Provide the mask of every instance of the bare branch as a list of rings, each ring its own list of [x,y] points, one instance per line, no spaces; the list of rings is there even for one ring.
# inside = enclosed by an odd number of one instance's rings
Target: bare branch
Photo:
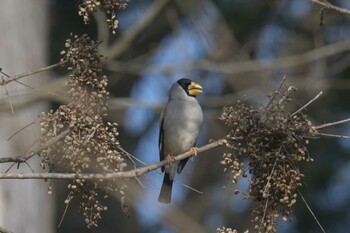
[[[285,92],[282,97],[279,101],[279,105],[282,106],[284,103],[285,102],[290,98],[292,92],[294,92],[298,89],[294,86],[289,86],[287,90]]]
[[[325,8],[333,10],[343,14],[347,14],[350,15],[350,10],[344,9],[346,8],[341,8],[334,5],[333,5],[326,0],[321,1],[319,0],[311,0],[312,2],[320,5]]]
[[[328,123],[317,126],[314,126],[314,129],[318,130],[321,129],[336,125],[342,124],[345,123],[350,122],[350,118],[346,119],[339,121]]]
[[[28,76],[42,72],[47,71],[60,66],[65,65],[63,64],[67,63],[67,60],[63,60],[55,64],[44,67],[28,72],[5,79],[1,79],[0,81],[0,85],[2,86],[7,84],[11,82],[22,78]]]
[[[350,136],[342,135],[333,134],[323,133],[317,132],[313,134],[317,136],[319,135],[320,136],[330,137],[339,138],[350,139]]]
[[[324,93],[321,91],[317,94],[317,95],[306,104],[299,109],[291,115],[293,116],[302,111],[303,110],[318,98]]]
[[[7,96],[9,104],[11,109],[11,113],[14,114],[14,110],[10,95],[9,94],[8,90],[6,86],[7,85],[4,85],[5,93],[6,97]],[[2,80],[3,81],[4,81],[3,77]]]
[[[298,192],[305,205],[315,220],[323,233],[325,233],[325,230],[324,229],[316,217],[314,213],[311,208],[310,208],[308,204],[299,190],[298,191]]]
[[[166,165],[168,162],[166,159],[157,163],[127,171],[118,172],[103,174],[85,174],[65,173],[67,174],[59,173],[34,173],[36,174],[31,173],[13,174],[0,174],[0,179],[103,179],[126,178],[134,178],[142,175],[149,172]],[[198,153],[206,151],[226,144],[226,139],[222,139],[215,141],[199,148],[198,149]],[[177,161],[188,158],[195,153],[189,151],[189,152],[184,153],[174,157],[174,160]]]
[[[63,139],[63,138],[71,131],[67,129],[57,136],[53,138],[44,144],[29,152],[24,155],[11,157],[4,157],[0,158],[0,163],[5,163],[10,162],[21,163],[25,162],[32,157],[44,149],[58,142],[58,141]]]
[[[270,99],[268,104],[267,104],[266,108],[269,108],[270,106],[278,95],[279,95],[283,86],[287,79],[285,74],[280,82],[279,88],[275,91],[273,93]]]
[[[10,140],[20,132],[30,126],[36,123],[36,121],[34,121],[30,123],[18,130],[12,135],[6,140],[9,141]]]

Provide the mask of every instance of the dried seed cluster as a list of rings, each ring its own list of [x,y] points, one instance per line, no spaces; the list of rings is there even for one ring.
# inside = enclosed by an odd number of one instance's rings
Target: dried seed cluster
[[[97,44],[85,35],[80,37],[76,36],[67,39],[65,44],[66,50],[60,54],[64,54],[63,60],[67,60],[71,66],[68,68],[72,73],[67,84],[69,88],[68,95],[71,101],[66,105],[62,105],[55,111],[52,110],[47,113],[41,113],[40,117],[41,127],[41,132],[40,142],[44,144],[58,136],[63,132],[68,130],[69,132],[64,138],[53,145],[48,147],[41,152],[43,168],[48,168],[50,172],[88,173],[95,172],[115,172],[122,171],[125,166],[124,156],[120,147],[117,137],[118,137],[117,124],[113,123],[105,123],[102,118],[106,113],[109,94],[106,90],[107,84],[107,77],[102,74],[102,66],[100,60],[100,56],[97,51]],[[81,179],[75,179],[67,186],[70,191],[65,202],[67,204],[76,196],[81,196],[81,201],[80,206],[85,216],[85,220],[88,227],[97,226],[97,222],[101,217],[101,212],[107,209],[99,200],[101,192],[99,188],[109,191],[117,191],[124,195],[123,189],[127,187],[116,180],[111,180],[107,183],[100,180],[93,180],[89,181]]]
[[[124,3],[120,0],[82,0],[82,2],[79,6],[79,9],[78,14],[83,17],[84,23],[87,24],[89,23],[89,18],[91,14],[95,12],[99,9],[104,12],[105,12],[108,17],[106,21],[107,25],[112,29],[112,33],[115,34],[115,30],[118,26],[119,22],[116,18],[116,10],[125,10],[127,6],[127,3]]]
[[[233,152],[224,155],[221,163],[225,165],[224,171],[229,173],[233,183],[236,183],[239,176],[247,177],[247,171],[251,174],[249,192],[245,197],[256,202],[257,205],[253,211],[253,217],[252,221],[255,226],[255,232],[276,232],[276,222],[280,215],[285,222],[291,213],[291,208],[296,202],[297,195],[296,192],[298,188],[302,186],[302,175],[299,168],[300,162],[307,161],[314,161],[310,157],[306,146],[308,143],[307,137],[315,133],[311,123],[303,113],[293,115],[286,110],[286,105],[291,99],[290,92],[293,88],[289,87],[283,96],[279,91],[275,93],[271,97],[269,104],[265,107],[258,109],[246,106],[239,102],[233,107],[225,108],[221,118],[231,130],[227,136],[228,140],[228,146]],[[235,191],[236,195],[241,191]],[[245,160],[248,164],[243,164]]]

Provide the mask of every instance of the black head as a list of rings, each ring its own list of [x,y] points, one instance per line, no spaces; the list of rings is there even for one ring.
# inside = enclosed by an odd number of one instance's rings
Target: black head
[[[203,91],[203,90],[202,86],[196,83],[189,79],[185,78],[181,79],[180,78],[177,82],[184,90],[189,96],[196,97],[196,95],[202,93]]]

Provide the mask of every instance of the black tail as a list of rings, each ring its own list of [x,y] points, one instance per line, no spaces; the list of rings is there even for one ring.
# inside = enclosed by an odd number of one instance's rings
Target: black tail
[[[159,202],[164,203],[170,203],[171,199],[171,195],[172,191],[173,180],[171,180],[168,173],[166,171],[164,174],[164,177],[160,193],[158,200]]]

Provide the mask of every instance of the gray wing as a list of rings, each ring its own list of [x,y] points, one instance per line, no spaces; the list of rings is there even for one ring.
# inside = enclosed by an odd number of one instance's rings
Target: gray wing
[[[186,159],[181,160],[178,165],[177,169],[177,173],[180,174],[185,166],[189,159],[190,158],[186,158]],[[194,144],[193,146],[195,146]]]
[[[163,130],[164,122],[164,110],[165,112],[164,108],[161,114],[160,121],[159,139],[158,141],[159,151],[160,161],[164,160],[165,158],[164,153],[164,149],[163,145],[164,141],[164,128]],[[164,172],[164,166],[162,166],[161,169],[162,172]]]

